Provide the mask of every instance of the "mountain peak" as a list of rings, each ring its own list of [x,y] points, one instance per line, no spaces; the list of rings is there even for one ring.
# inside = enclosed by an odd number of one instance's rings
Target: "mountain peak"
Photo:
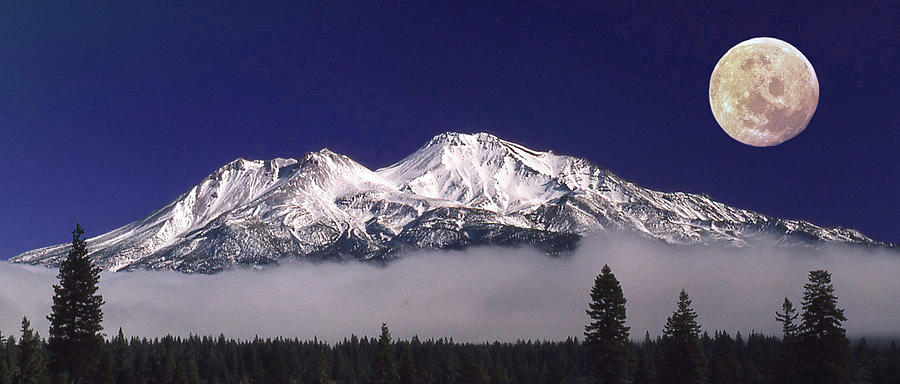
[[[538,152],[504,140],[487,133],[466,134],[449,132],[436,136],[424,146],[403,160],[389,167],[377,171],[381,176],[418,195],[436,199],[446,199],[474,207],[505,212],[522,209],[560,196],[569,191],[553,179],[565,158],[545,152]]]
[[[447,132],[434,136],[426,145],[426,147],[436,145],[460,146],[467,145],[476,145],[488,143],[497,144],[503,142],[503,140],[492,134],[484,132],[472,133],[471,134],[454,132]]]
[[[301,161],[312,159],[339,159],[347,156],[339,154],[327,148],[322,148],[321,150],[309,152],[304,155]]]
[[[326,148],[320,150],[308,153],[301,158],[299,162],[300,167],[309,170],[315,169],[332,172],[352,172],[350,173],[361,172],[370,173],[372,172],[348,156],[334,152]]]
[[[323,258],[393,258],[405,250],[420,248],[463,248],[470,245],[531,245],[552,253],[573,248],[579,236],[607,230],[630,230],[674,244],[725,244],[741,246],[776,236],[778,244],[790,246],[828,242],[874,246],[883,245],[854,230],[822,228],[804,221],[783,220],[728,206],[701,195],[652,191],[622,180],[584,159],[533,150],[487,133],[447,133],[439,134],[414,153],[394,165],[374,172],[349,157],[324,148],[297,159],[249,160],[241,158],[231,161],[165,206],[142,219],[88,240],[91,257],[103,268],[114,271],[147,268],[209,273],[236,265],[267,265],[292,257]],[[67,255],[67,243],[24,252],[10,261],[55,266]]]
[[[514,143],[506,141],[492,134],[483,132],[467,134],[469,133],[446,132],[436,136],[414,153],[403,160],[383,170],[395,168],[404,163],[438,162],[442,163],[458,160],[473,161],[477,157],[480,162],[497,163],[504,157],[511,156],[517,161],[522,162],[527,166],[531,166],[541,158],[548,159],[555,156],[552,151],[544,152],[536,151]]]

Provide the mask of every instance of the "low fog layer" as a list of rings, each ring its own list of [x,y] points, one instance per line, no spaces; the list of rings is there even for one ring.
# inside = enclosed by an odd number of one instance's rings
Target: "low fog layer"
[[[121,326],[128,335],[148,336],[200,334],[242,338],[282,336],[337,341],[352,334],[377,335],[380,324],[387,321],[395,337],[452,337],[458,341],[479,341],[581,337],[587,319],[585,311],[594,277],[607,262],[623,285],[633,338],[658,334],[674,309],[679,290],[685,288],[692,298],[703,330],[725,329],[730,332],[755,330],[773,335],[780,331],[773,317],[786,295],[799,307],[808,270],[824,268],[832,272],[840,306],[846,310],[848,332],[852,335],[900,335],[900,278],[900,253],[836,247],[817,250],[793,250],[776,248],[716,249],[701,247],[670,247],[658,242],[622,236],[586,239],[572,256],[554,259],[530,249],[486,248],[452,252],[432,251],[411,255],[384,268],[359,264],[319,264],[296,263],[260,271],[240,270],[210,275],[185,275],[173,272],[105,273],[101,278],[106,332],[112,335]],[[0,331],[17,334],[20,317],[27,315],[44,337],[56,270],[0,263]]]

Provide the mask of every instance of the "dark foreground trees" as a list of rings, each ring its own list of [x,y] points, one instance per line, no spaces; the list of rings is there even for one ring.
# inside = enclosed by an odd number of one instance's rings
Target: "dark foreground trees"
[[[608,265],[604,265],[600,274],[596,278],[590,294],[591,298],[587,312],[591,322],[585,327],[585,339],[584,343],[588,354],[588,360],[595,383],[630,383],[632,379],[632,354],[629,342],[629,327],[625,326],[626,316],[626,301],[620,284]]]
[[[775,378],[777,383],[790,384],[797,383],[797,377],[798,327],[796,321],[799,315],[792,302],[785,296],[780,313],[776,310],[776,321],[782,324],[782,350],[775,368]]]
[[[735,350],[734,341],[726,331],[716,331],[708,350],[709,361],[710,381],[711,384],[722,384],[739,383],[741,380],[741,372],[740,365]]]
[[[121,341],[109,340],[106,347],[112,352],[118,344],[129,358],[120,360],[114,357],[116,372],[125,371],[135,373],[120,380],[117,374],[110,383],[171,383],[190,382],[235,384],[244,383],[318,383],[367,384],[372,382],[374,357],[381,348],[378,338],[351,337],[332,345],[319,342],[282,339],[233,340],[222,337],[167,337],[155,339],[125,338]],[[550,342],[542,341],[523,341],[512,343],[463,344],[444,339],[421,340],[394,340],[390,343],[394,361],[404,361],[405,350],[409,350],[409,364],[416,367],[411,383],[468,384],[467,379],[483,382],[485,371],[491,383],[542,384],[571,383],[589,383],[592,377],[587,362],[587,350],[582,342],[571,340]],[[781,345],[779,338],[754,333],[747,335],[729,335],[720,333],[711,343],[702,347],[711,361],[717,360],[716,351],[734,349],[737,362],[737,381],[726,381],[734,379],[734,361],[725,355],[718,370],[710,370],[710,382],[751,383],[775,383],[772,364],[780,353]],[[886,342],[871,341],[864,354],[854,357],[855,383],[897,383],[900,378],[900,351]],[[659,383],[652,377],[662,375],[661,368],[653,363],[661,358],[660,341],[652,338],[630,346],[639,351],[636,365],[646,366],[645,383]],[[17,356],[18,333],[17,340],[11,347],[5,342],[0,342],[0,351],[12,350]],[[38,383],[53,383],[47,379],[39,379]]]
[[[44,357],[41,351],[42,346],[40,338],[31,328],[30,322],[27,318],[23,318],[21,325],[21,337],[19,341],[17,353],[17,364],[13,377],[14,383],[21,383],[36,384],[42,376],[45,366]]]
[[[5,342],[3,338],[2,333],[0,333],[0,384],[11,384],[11,366],[10,368],[8,353],[7,348],[4,347]]]
[[[809,282],[804,285],[801,320],[798,333],[797,357],[799,382],[804,383],[828,384],[833,383],[838,384],[851,383],[851,363],[849,342],[842,324],[846,320],[843,309],[837,308],[837,299],[834,286],[831,281],[831,274],[823,270],[809,271]]]
[[[381,333],[378,342],[378,349],[375,355],[372,366],[372,384],[395,384],[399,383],[400,377],[397,371],[393,356],[391,336],[387,326],[384,322],[381,327]]]
[[[704,384],[708,382],[708,372],[707,361],[699,338],[700,334],[700,326],[697,321],[698,314],[691,308],[691,300],[683,289],[679,296],[677,308],[667,320],[660,344],[662,349],[659,378],[659,383],[684,384]]]
[[[88,255],[83,228],[78,224],[73,232],[72,249],[59,265],[59,284],[54,286],[53,304],[48,319],[50,323],[50,330],[47,347],[49,354],[51,373],[56,381],[67,381],[75,383],[98,382],[99,367],[102,360],[104,343],[101,324],[103,316],[101,308],[104,302],[101,295],[97,294],[100,272],[100,268],[94,266]]]

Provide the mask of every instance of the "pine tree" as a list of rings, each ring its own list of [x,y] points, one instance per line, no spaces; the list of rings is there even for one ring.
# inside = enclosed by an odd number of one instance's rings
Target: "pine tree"
[[[658,361],[659,351],[659,345],[650,336],[649,331],[645,331],[645,335],[643,340],[636,349],[638,356],[637,361],[638,361],[633,378],[633,383],[638,384],[651,384],[656,382],[656,366]]]
[[[186,356],[175,363],[175,370],[174,377],[176,382],[186,384],[199,384],[201,381],[199,377],[199,370],[196,361],[195,355],[192,349],[188,349]]]
[[[96,368],[92,370],[90,379],[84,380],[95,384],[115,384],[115,374],[112,355],[108,349],[102,348],[100,351],[100,356]]]
[[[798,330],[798,326],[794,322],[799,316],[791,301],[785,296],[782,306],[782,312],[776,312],[776,321],[782,324],[782,329],[783,341],[787,341],[796,337]]]
[[[775,377],[776,383],[783,384],[793,384],[797,382],[796,371],[798,326],[795,322],[799,315],[789,298],[785,297],[782,306],[782,312],[776,312],[776,321],[782,324],[782,350],[775,368]]]
[[[285,384],[289,383],[289,377],[287,357],[281,341],[277,339],[273,342],[267,341],[264,343],[265,347],[261,354],[262,360],[262,369],[267,382],[274,384]],[[316,363],[315,359],[319,357],[317,354],[311,357],[313,364]],[[319,346],[318,340],[316,338],[313,345]],[[307,376],[312,376],[315,372],[309,372]]]
[[[335,380],[331,377],[331,367],[330,365],[324,349],[320,349],[314,368],[314,375],[312,383],[317,384],[336,384]]]
[[[128,341],[125,337],[121,327],[112,342],[114,367],[115,371],[116,381],[119,383],[127,383],[134,382],[135,380],[134,360],[132,352],[132,348],[129,347]]]
[[[381,327],[381,333],[378,342],[378,347],[372,363],[371,384],[397,384],[399,381],[399,375],[397,371],[393,356],[391,336],[387,326],[384,322]]]
[[[729,384],[738,382],[739,378],[739,364],[734,349],[734,340],[724,331],[720,332],[716,331],[709,360],[711,384]]]
[[[9,370],[10,381],[12,379],[13,371],[17,364],[17,348],[16,341],[13,335],[9,335],[5,341],[5,349],[4,353],[6,357],[7,366]]]
[[[630,328],[625,326],[626,316],[626,300],[619,282],[608,265],[604,265],[600,274],[596,278],[590,294],[591,300],[587,313],[591,320],[585,328],[585,345],[587,349],[591,369],[594,375],[594,383],[628,383],[632,381],[631,373],[632,357],[628,341]]]
[[[356,374],[352,365],[344,352],[338,350],[335,354],[333,369],[333,376],[336,381],[345,384],[357,384]]]
[[[873,383],[877,384],[888,383],[893,384],[900,383],[900,351],[897,347],[896,342],[892,341],[889,347],[884,351],[880,362],[873,373]]]
[[[824,270],[809,271],[809,283],[804,285],[801,320],[798,335],[798,367],[800,383],[835,384],[851,383],[850,373],[851,363],[849,341],[846,336],[846,332],[841,323],[846,320],[843,309],[837,308],[837,299],[834,286],[831,281],[831,274]]]
[[[856,381],[860,381],[871,382],[871,369],[873,365],[872,359],[877,351],[869,347],[866,337],[862,337],[852,349],[852,358],[853,364],[852,368],[853,376]]]
[[[14,380],[16,383],[29,384],[37,383],[40,376],[44,370],[44,361],[41,349],[41,342],[39,338],[30,327],[30,323],[27,318],[22,318],[21,331],[22,335],[19,341],[17,359],[17,367],[15,371]]]
[[[5,341],[2,336],[2,332],[0,332],[0,384],[10,384],[12,379],[11,374],[11,368],[9,364]]]
[[[568,383],[568,374],[565,369],[565,364],[562,358],[557,354],[554,355],[548,356],[548,360],[543,368],[543,374],[539,376],[541,379],[540,384],[553,384]],[[477,381],[481,383],[487,384],[487,381]]]
[[[412,345],[407,345],[403,352],[401,359],[400,374],[400,384],[417,384],[417,377],[415,363],[412,354]]]
[[[93,375],[102,356],[103,341],[101,331],[102,314],[101,307],[104,303],[101,295],[97,294],[100,273],[100,269],[94,266],[87,254],[86,241],[82,238],[84,231],[78,223],[73,233],[72,249],[60,264],[58,277],[61,283],[53,286],[54,292],[53,303],[50,316],[50,332],[48,343],[51,370],[56,377],[68,377],[69,382],[78,383],[84,382]]]
[[[667,320],[661,341],[661,355],[658,378],[660,383],[683,384],[707,384],[707,362],[703,352],[699,337],[700,333],[700,326],[696,320],[698,316],[691,307],[691,300],[683,289],[680,293],[677,308]]]

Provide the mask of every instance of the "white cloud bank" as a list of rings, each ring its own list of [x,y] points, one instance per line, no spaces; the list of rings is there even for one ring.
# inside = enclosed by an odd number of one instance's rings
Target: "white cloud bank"
[[[582,335],[589,290],[604,263],[608,263],[623,285],[628,304],[628,321],[633,337],[640,338],[646,330],[657,335],[674,308],[679,290],[684,287],[692,298],[704,330],[757,331],[775,335],[779,330],[773,316],[786,295],[799,306],[808,270],[825,268],[832,272],[839,301],[849,319],[845,324],[851,335],[899,336],[900,328],[900,253],[835,247],[812,251],[771,248],[737,249],[714,249],[702,247],[670,247],[660,243],[621,235],[585,240],[572,256],[554,260],[530,249],[482,248],[458,252],[431,251],[409,256],[385,268],[358,264],[291,264],[260,271],[241,270],[209,275],[187,275],[171,272],[104,273],[100,289],[106,301],[104,326],[111,335],[121,326],[127,334],[152,337],[168,334],[224,335],[240,338],[283,336],[337,341],[352,334],[376,335],[381,322],[388,322],[395,337],[452,337],[459,341],[480,341],[528,339],[560,339]],[[26,315],[44,336],[56,270],[0,263],[0,331],[16,334],[21,316]]]

